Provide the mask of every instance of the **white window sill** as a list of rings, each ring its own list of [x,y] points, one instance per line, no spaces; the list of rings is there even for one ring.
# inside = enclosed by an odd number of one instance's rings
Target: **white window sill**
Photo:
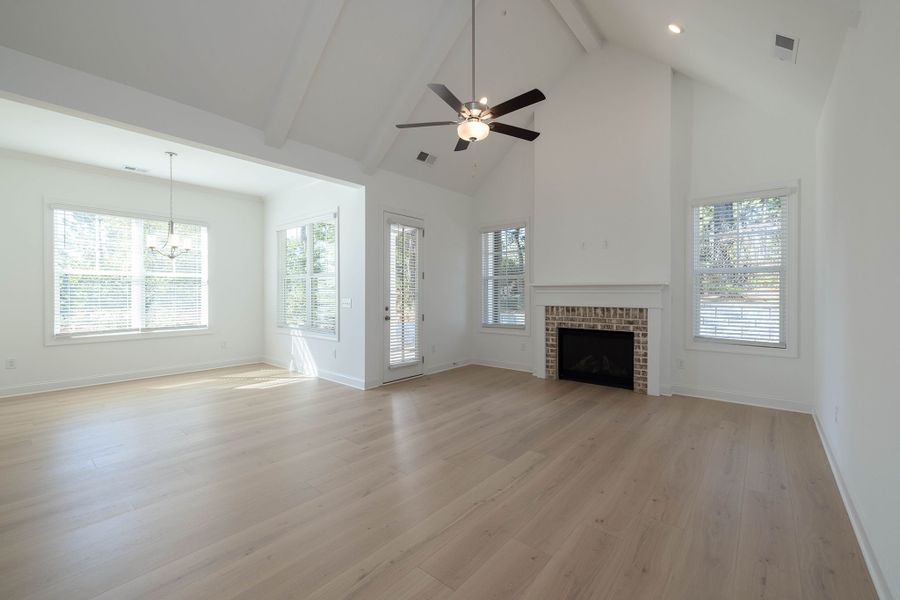
[[[208,327],[198,327],[198,328],[121,333],[67,336],[54,336],[45,340],[45,346],[114,342],[160,339],[188,336],[209,335],[214,332]]]
[[[494,327],[481,325],[477,328],[477,332],[485,334],[493,334],[508,335],[526,337],[530,337],[530,332],[527,327]]]
[[[318,339],[336,342],[339,341],[338,333],[330,334],[307,329],[299,328],[282,327],[276,326],[276,334],[285,335],[296,337],[300,337]]]
[[[686,345],[686,350],[693,351],[723,353],[762,356],[776,358],[797,358],[798,354],[795,346],[789,345],[785,348],[781,348],[751,345],[725,341],[719,342],[693,339],[689,339]]]

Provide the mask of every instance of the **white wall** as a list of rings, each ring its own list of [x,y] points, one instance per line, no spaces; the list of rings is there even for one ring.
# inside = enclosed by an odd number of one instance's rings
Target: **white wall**
[[[534,199],[533,177],[535,153],[533,144],[519,142],[514,145],[504,159],[486,179],[474,195],[473,222],[470,235],[471,261],[470,325],[472,332],[471,355],[473,360],[478,363],[532,372],[532,339],[530,306],[526,305],[526,319],[527,329],[523,331],[508,331],[481,327],[481,278],[480,229],[484,227],[512,224],[519,222],[527,223],[526,237],[529,241],[532,234]],[[528,240],[526,262],[526,283],[531,281],[532,262]]]
[[[365,385],[365,198],[363,188],[320,180],[309,180],[265,198],[264,261],[264,305],[265,359],[271,364],[287,367],[298,372],[321,377],[361,388]],[[293,222],[335,211],[339,214],[338,252],[339,270],[338,339],[328,339],[302,332],[279,329],[276,325],[277,311],[277,231]],[[340,299],[350,299],[350,308],[342,308]]]
[[[673,80],[673,138],[672,259],[672,373],[674,390],[680,393],[805,410],[811,410],[814,325],[815,187],[815,132],[806,123],[766,112],[725,92],[676,74]],[[687,220],[690,200],[764,189],[800,180],[801,188],[799,207],[799,318],[797,358],[762,356],[686,349],[690,326],[686,308],[688,289],[686,285]]]
[[[380,385],[383,379],[384,341],[384,290],[382,281],[384,269],[384,212],[388,211],[423,219],[426,232],[423,251],[425,279],[423,289],[423,310],[425,315],[423,348],[426,372],[434,372],[465,364],[470,357],[469,301],[469,272],[470,250],[468,243],[472,225],[472,198],[393,173],[381,170],[366,181],[366,312],[366,386],[371,387]]]
[[[447,229],[427,242],[426,268],[432,273],[443,273],[447,276],[443,283],[426,285],[425,307],[433,319],[425,332],[436,346],[434,354],[427,348],[428,367],[447,366],[468,360],[468,279],[466,272],[468,249],[461,246],[459,240],[466,240],[471,222],[471,198],[382,170],[368,175],[355,160],[292,140],[279,147],[267,146],[260,130],[196,108],[0,46],[0,94],[14,98],[27,98],[87,117],[184,141],[240,157],[300,171],[305,174],[329,177],[366,186],[366,230],[366,386],[381,382],[382,334],[380,261],[376,270],[373,262],[381,260],[381,216],[385,207],[423,213],[432,226],[440,222]],[[378,274],[374,286],[368,279],[373,272]]]
[[[142,339],[45,346],[44,224],[45,198],[64,203],[164,216],[168,209],[168,182],[3,150],[0,154],[0,213],[7,225],[0,239],[0,281],[2,285],[0,319],[0,357],[17,359],[16,370],[0,370],[0,395],[4,395],[111,380],[259,360],[262,355],[262,335],[259,327],[262,317],[262,281],[259,266],[262,260],[262,204],[258,198],[189,185],[176,186],[176,217],[205,221],[209,229],[209,293],[210,333],[155,339]]]
[[[898,171],[900,164],[900,81],[896,67],[900,41],[895,28],[900,21],[900,5],[894,0],[864,0],[859,28],[848,35],[818,129],[818,170],[819,176],[817,309],[816,406],[819,422],[850,501],[849,511],[857,515],[863,546],[883,598],[900,597],[900,451],[900,409],[896,380],[900,365],[900,315],[897,308],[900,295]]]
[[[535,146],[535,194],[533,252],[534,283],[668,283],[670,239],[670,109],[671,72],[668,66],[609,44],[600,51],[584,55],[547,94],[548,98],[535,112],[535,128],[542,133]]]

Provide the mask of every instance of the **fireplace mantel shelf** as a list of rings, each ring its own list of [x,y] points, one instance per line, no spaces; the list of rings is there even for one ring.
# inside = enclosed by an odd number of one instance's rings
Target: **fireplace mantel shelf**
[[[660,290],[667,288],[669,284],[659,283],[532,283],[527,286],[536,289],[598,289],[621,288],[634,288]]]

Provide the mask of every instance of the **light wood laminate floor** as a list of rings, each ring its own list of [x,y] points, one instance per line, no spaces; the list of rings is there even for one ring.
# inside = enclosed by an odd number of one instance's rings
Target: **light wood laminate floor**
[[[585,384],[538,380],[527,374],[472,366],[364,392],[258,365],[0,400],[0,599],[322,599],[398,600],[507,598],[529,600],[588,599],[867,599],[876,597],[810,416],[683,397],[655,398]]]

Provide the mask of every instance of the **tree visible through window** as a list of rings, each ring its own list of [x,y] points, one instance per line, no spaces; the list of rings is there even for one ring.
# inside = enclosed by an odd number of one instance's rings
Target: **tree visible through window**
[[[525,270],[526,230],[523,226],[484,231],[481,236],[482,256],[482,325],[488,327],[525,328]]]
[[[147,252],[144,246],[147,236],[153,234],[165,239],[168,224],[163,221],[79,210],[53,208],[52,213],[53,241],[53,333],[56,338],[207,327],[208,322],[207,253],[207,228],[197,224],[175,223],[175,232],[184,238],[191,238],[193,250],[174,259]]]
[[[788,194],[739,199],[695,206],[693,210],[693,335],[697,339],[782,348],[786,346],[784,320],[785,311],[786,259],[788,244]]]
[[[337,329],[337,222],[335,217],[331,216],[278,232],[279,262],[278,326],[285,328],[305,329],[326,334],[335,334]]]

